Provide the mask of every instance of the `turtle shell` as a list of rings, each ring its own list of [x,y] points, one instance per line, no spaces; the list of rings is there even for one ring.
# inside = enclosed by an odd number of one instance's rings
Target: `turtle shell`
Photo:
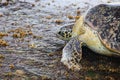
[[[105,46],[111,50],[116,52],[120,53],[120,4],[109,3],[107,4],[100,4],[88,10],[88,12],[86,14],[85,19],[85,23],[87,23],[92,29],[96,30],[100,39]]]

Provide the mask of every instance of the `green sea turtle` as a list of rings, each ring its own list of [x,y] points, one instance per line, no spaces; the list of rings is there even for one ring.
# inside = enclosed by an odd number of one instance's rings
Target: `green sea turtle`
[[[62,53],[62,57],[61,62],[65,65],[70,69],[76,70],[80,70],[81,68],[80,61],[82,57],[82,46],[86,46],[92,50],[93,51],[97,53],[109,56],[120,56],[120,4],[118,3],[109,3],[105,4],[100,4],[93,7],[88,10],[86,14],[82,16],[77,20],[72,29],[71,28],[72,24],[68,26],[62,27],[60,31],[59,30],[59,35],[66,38],[68,39],[66,40],[70,39],[69,41],[63,49]]]

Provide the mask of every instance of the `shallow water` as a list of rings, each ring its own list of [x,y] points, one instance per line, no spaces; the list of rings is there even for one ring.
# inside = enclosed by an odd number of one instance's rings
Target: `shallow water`
[[[76,20],[74,19],[69,19],[68,15],[69,16],[76,16],[77,10],[80,10],[82,16],[85,12],[86,12],[88,8],[95,5],[100,3],[107,2],[106,0],[103,1],[99,0],[73,0],[75,1],[69,0],[20,0],[15,2],[11,2],[7,5],[1,5],[0,8],[0,15],[2,15],[0,18],[0,32],[6,33],[9,35],[4,37],[0,39],[2,39],[6,41],[9,45],[5,47],[1,46],[0,51],[0,79],[6,79],[19,80],[23,79],[28,80],[59,80],[119,80],[120,72],[120,58],[113,58],[100,55],[97,54],[91,51],[85,47],[83,49],[83,58],[81,62],[83,68],[78,72],[69,70],[60,62],[61,56],[61,51],[65,44],[65,41],[59,39],[56,35],[60,28],[64,25],[72,23]],[[58,22],[55,21],[58,20]]]

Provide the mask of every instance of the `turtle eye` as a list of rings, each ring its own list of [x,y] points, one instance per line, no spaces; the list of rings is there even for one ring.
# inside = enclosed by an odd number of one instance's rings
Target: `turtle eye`
[[[58,33],[60,36],[61,32],[61,31],[59,31]]]
[[[64,33],[65,35],[64,31],[59,31],[58,34],[63,37],[64,37]]]

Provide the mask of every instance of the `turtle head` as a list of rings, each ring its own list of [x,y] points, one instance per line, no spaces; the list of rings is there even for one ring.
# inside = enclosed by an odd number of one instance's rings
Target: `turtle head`
[[[70,39],[72,35],[72,28],[74,24],[72,23],[73,24],[66,25],[61,28],[60,29],[60,30],[57,35],[58,35],[59,38],[65,40],[70,40]]]
[[[81,16],[76,22],[74,26],[73,25],[72,33],[72,37],[73,37],[84,34],[85,33],[84,20],[83,16]]]
[[[84,23],[83,18],[83,16],[81,16],[76,22],[75,24],[71,23],[73,24],[66,25],[61,28],[57,35],[58,35],[59,38],[65,40],[69,40],[72,38],[70,37],[75,37],[79,35],[81,35],[85,33]]]

